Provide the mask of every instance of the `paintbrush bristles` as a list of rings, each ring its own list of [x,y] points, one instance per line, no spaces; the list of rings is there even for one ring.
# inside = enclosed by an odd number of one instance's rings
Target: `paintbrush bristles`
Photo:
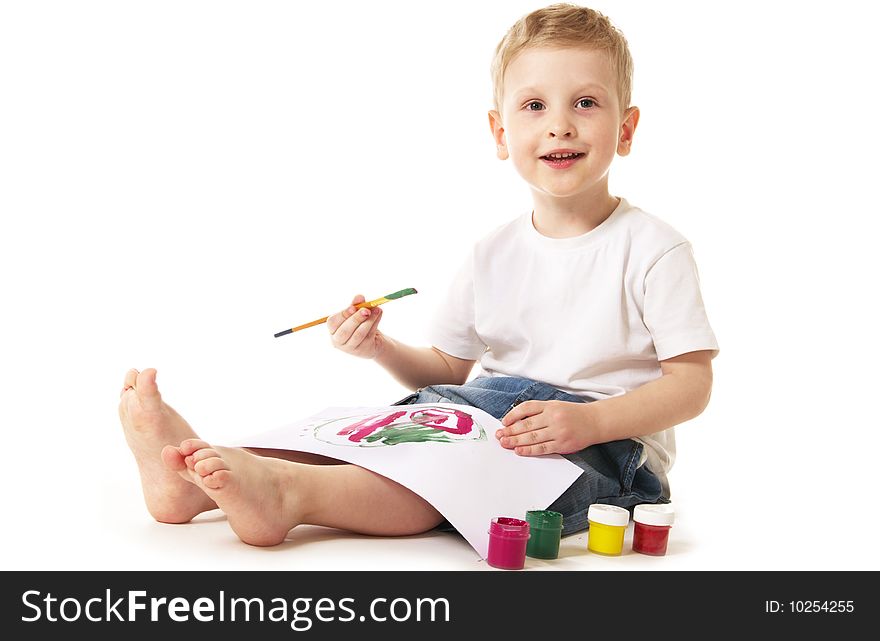
[[[392,294],[386,295],[384,298],[392,300],[400,298],[404,296],[413,294],[417,293],[417,290],[413,288],[408,288],[399,291]]]

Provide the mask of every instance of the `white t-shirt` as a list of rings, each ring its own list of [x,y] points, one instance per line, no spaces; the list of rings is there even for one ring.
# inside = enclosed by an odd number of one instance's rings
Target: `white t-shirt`
[[[522,377],[537,380],[574,395],[602,399],[623,394],[661,376],[659,361],[697,350],[719,350],[705,311],[691,246],[683,236],[666,223],[622,200],[605,222],[581,236],[558,239],[543,236],[534,228],[530,212],[500,227],[478,242],[455,276],[444,302],[439,306],[431,324],[430,339],[435,347],[457,358],[479,360],[483,375]],[[674,460],[675,446],[673,428],[636,439],[646,444],[643,461],[660,479],[666,495],[669,491],[666,475]]]

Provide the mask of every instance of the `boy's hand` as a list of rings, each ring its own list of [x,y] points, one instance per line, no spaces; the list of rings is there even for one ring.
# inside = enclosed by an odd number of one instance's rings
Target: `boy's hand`
[[[503,447],[514,450],[517,455],[534,456],[555,453],[572,453],[598,442],[594,415],[590,410],[590,404],[555,400],[551,401],[542,401],[532,400],[521,403],[508,412],[502,419],[503,428],[496,431],[496,436]]]
[[[354,306],[365,301],[364,295],[357,294],[354,298],[350,307],[328,318],[326,324],[331,335],[332,344],[337,348],[345,352],[359,357],[371,359],[376,357],[381,350],[385,339],[377,328],[382,312],[380,307],[356,309]]]

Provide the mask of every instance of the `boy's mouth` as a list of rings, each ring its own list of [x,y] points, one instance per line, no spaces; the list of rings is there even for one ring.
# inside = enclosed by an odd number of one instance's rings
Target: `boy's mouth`
[[[581,153],[575,152],[565,152],[563,153],[554,153],[539,157],[543,161],[553,168],[565,168],[570,166],[585,154]]]

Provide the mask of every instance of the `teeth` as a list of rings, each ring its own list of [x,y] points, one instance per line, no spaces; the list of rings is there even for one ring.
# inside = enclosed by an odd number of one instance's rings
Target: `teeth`
[[[554,153],[547,156],[548,157],[556,159],[564,159],[574,157],[580,154],[575,153]]]

